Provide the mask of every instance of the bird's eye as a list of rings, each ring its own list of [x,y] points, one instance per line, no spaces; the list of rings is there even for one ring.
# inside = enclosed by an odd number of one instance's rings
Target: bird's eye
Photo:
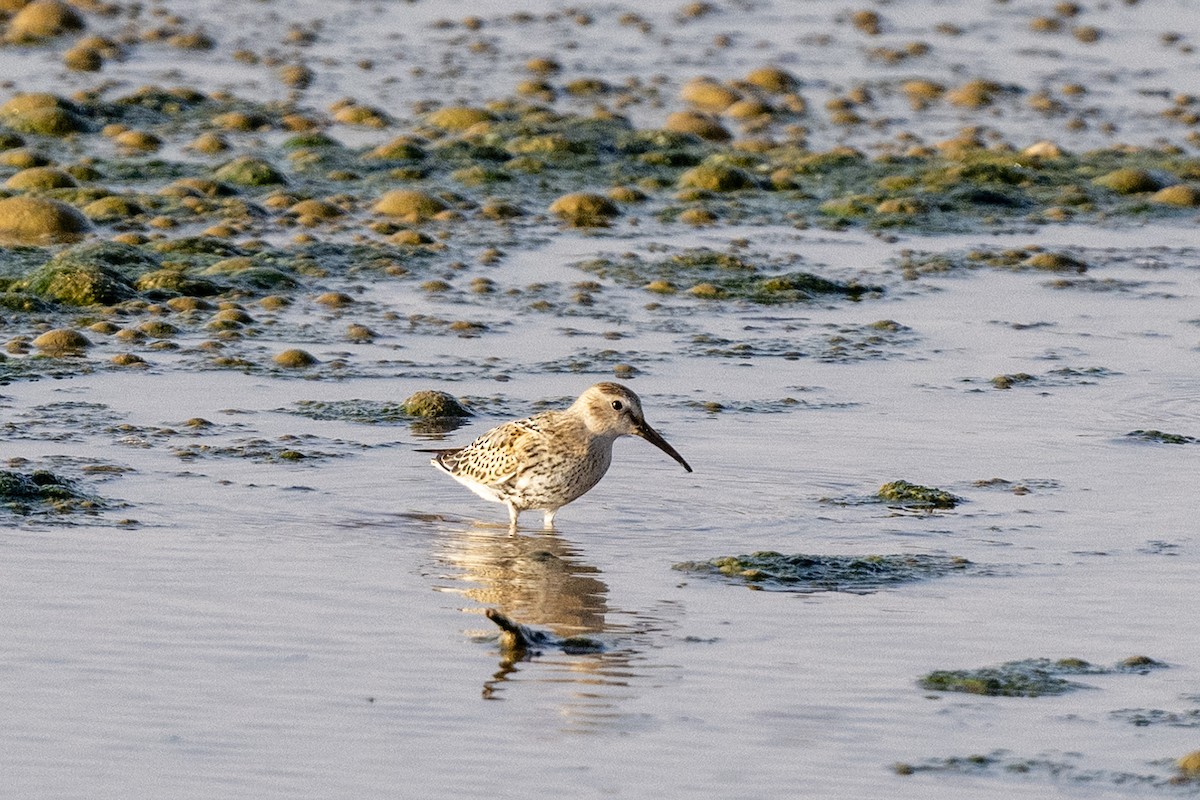
[[[613,409],[619,412],[624,408],[622,401],[618,400],[614,400],[611,404]]]

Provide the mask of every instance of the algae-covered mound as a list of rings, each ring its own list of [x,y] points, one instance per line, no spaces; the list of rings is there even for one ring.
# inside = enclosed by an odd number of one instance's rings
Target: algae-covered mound
[[[873,592],[890,586],[938,577],[970,569],[971,561],[957,557],[930,555],[907,555],[830,556],[799,554],[787,555],[772,551],[762,551],[756,553],[674,564],[673,569],[693,574],[723,577],[746,583],[754,588],[800,592],[835,591],[860,594]]]
[[[952,509],[963,499],[941,489],[914,484],[903,480],[898,480],[882,485],[878,492],[879,498],[888,503],[895,503],[908,508],[935,509]]]
[[[27,473],[5,470],[0,470],[0,509],[22,515],[37,513],[63,513],[82,509],[99,507],[99,502],[94,498],[79,492],[70,481],[44,469]]]
[[[1102,667],[1077,658],[1053,660],[1041,658],[1007,662],[998,666],[969,670],[947,670],[931,672],[920,679],[918,684],[924,689],[936,691],[959,692],[992,696],[1009,696],[1032,697],[1061,694],[1085,686],[1062,676],[1099,675],[1122,673],[1142,674],[1149,669],[1166,667],[1163,663],[1141,655],[1123,660],[1113,667]]]

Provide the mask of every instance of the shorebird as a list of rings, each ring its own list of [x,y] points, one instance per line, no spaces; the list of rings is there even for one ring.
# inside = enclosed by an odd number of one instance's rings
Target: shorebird
[[[582,496],[599,482],[610,466],[614,440],[625,435],[639,436],[658,447],[692,473],[690,465],[645,421],[638,395],[618,383],[604,382],[590,387],[566,410],[551,410],[494,427],[463,448],[427,451],[436,453],[430,463],[486,500],[502,503],[508,507],[511,528],[515,529],[521,511],[539,509],[544,511],[544,529],[552,529],[554,517],[558,509]]]

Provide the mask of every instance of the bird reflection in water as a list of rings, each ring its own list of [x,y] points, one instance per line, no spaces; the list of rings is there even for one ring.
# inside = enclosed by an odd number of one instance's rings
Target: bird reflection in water
[[[520,671],[520,663],[541,653],[549,666],[567,669],[571,680],[592,684],[626,684],[631,653],[628,649],[608,646],[613,637],[597,638],[614,629],[606,623],[608,589],[597,568],[582,561],[576,548],[553,532],[530,535],[501,533],[496,526],[475,525],[453,531],[442,557],[462,572],[459,580],[474,585],[454,589],[482,605],[470,612],[488,615],[500,628],[501,659],[498,671],[484,684],[483,697],[493,699],[504,684]],[[556,669],[555,682],[564,678]],[[568,657],[554,661],[555,654]]]

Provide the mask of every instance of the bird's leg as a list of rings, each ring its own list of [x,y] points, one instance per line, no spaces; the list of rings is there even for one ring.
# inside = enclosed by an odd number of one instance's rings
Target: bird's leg
[[[546,509],[544,512],[544,521],[543,530],[554,530],[554,519],[557,509]]]
[[[518,523],[519,511],[513,503],[506,503],[509,512],[510,522],[510,533],[513,534],[517,533],[518,527]]]

